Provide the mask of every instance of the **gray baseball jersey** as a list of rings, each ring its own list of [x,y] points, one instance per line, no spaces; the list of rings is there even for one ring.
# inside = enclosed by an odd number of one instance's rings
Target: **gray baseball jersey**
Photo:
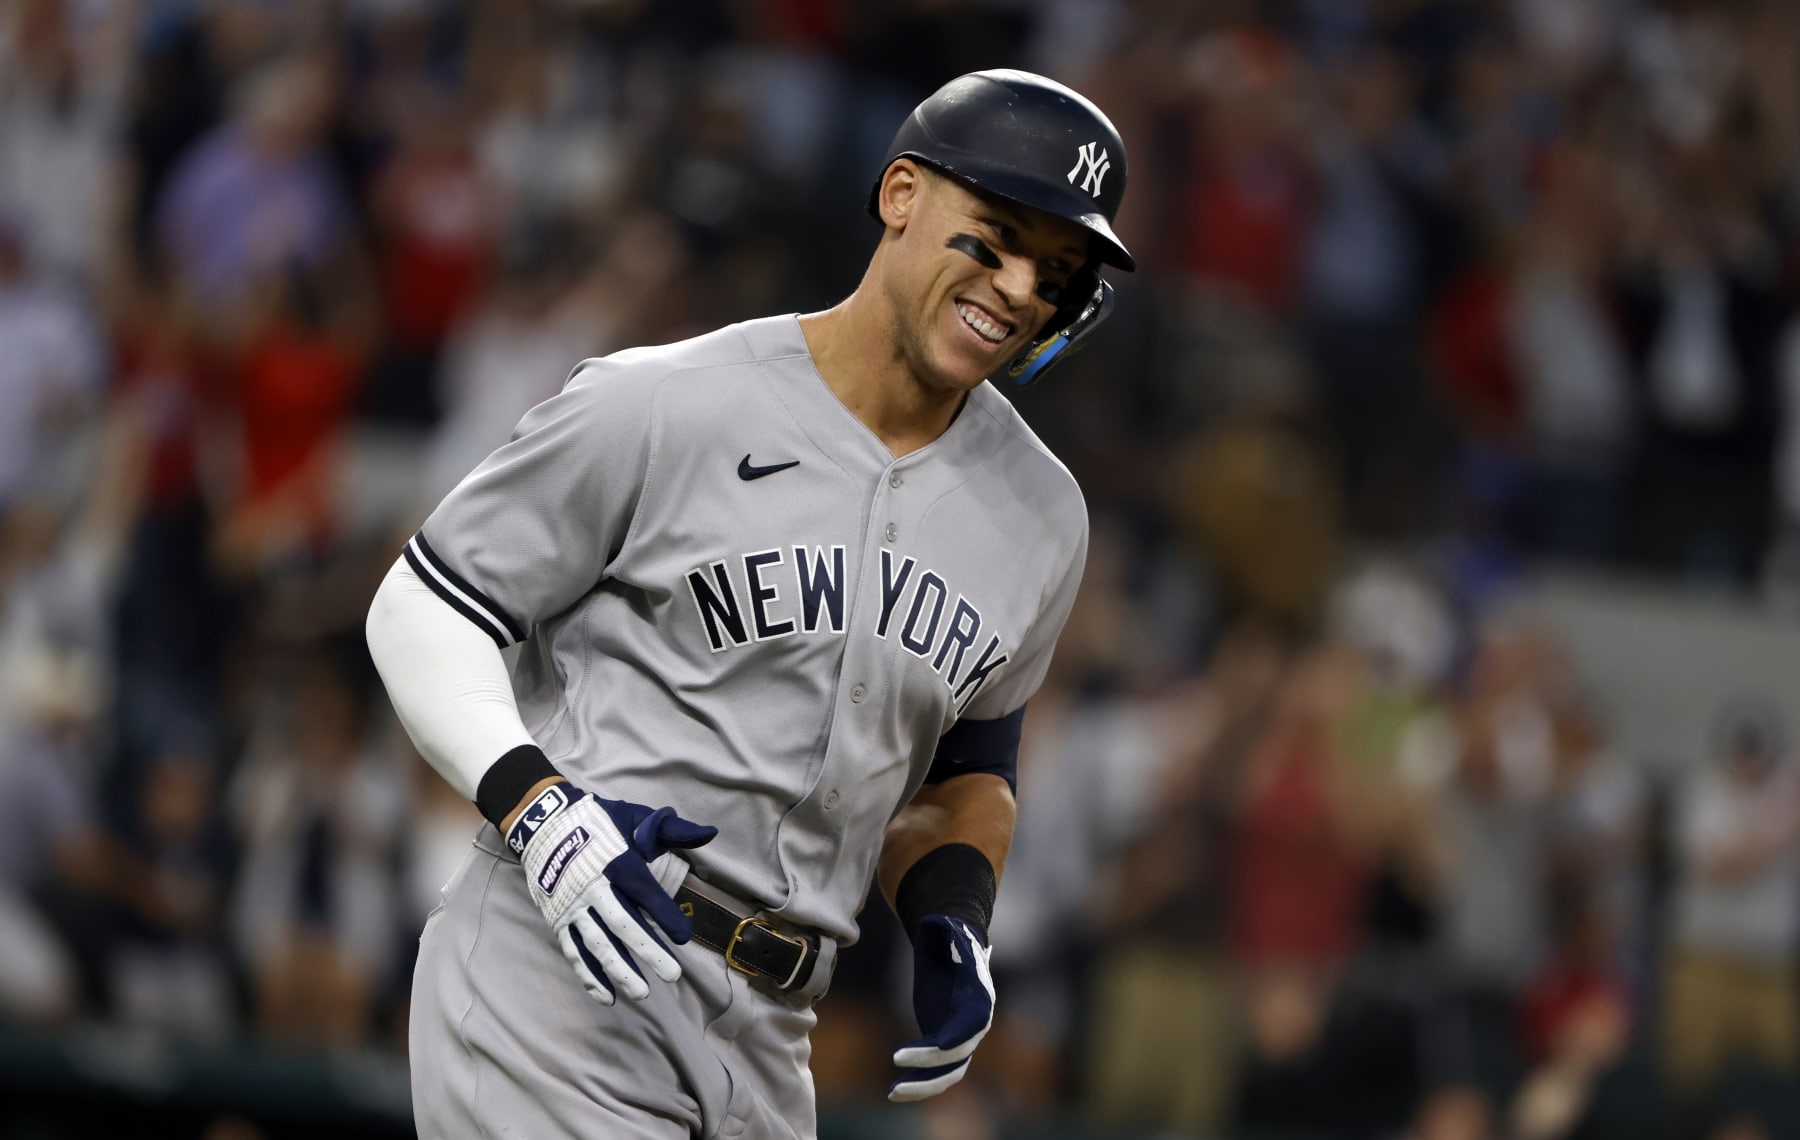
[[[900,460],[836,398],[816,371],[795,316],[750,321],[675,345],[631,350],[582,364],[563,391],[528,414],[512,437],[446,497],[408,547],[409,562],[441,597],[504,646],[525,641],[513,674],[524,726],[570,780],[603,796],[676,809],[685,818],[719,826],[719,837],[688,857],[702,876],[795,923],[850,942],[887,823],[923,782],[940,736],[960,718],[991,719],[1016,711],[1039,685],[1079,583],[1087,536],[1086,511],[1075,482],[992,386],[982,384],[941,438]]]

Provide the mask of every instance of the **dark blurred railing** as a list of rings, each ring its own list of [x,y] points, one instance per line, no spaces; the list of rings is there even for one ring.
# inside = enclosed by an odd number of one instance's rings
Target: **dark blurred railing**
[[[186,1043],[127,1029],[88,1025],[53,1034],[4,1027],[0,1036],[0,1140],[118,1135],[122,1125],[133,1135],[202,1136],[224,1121],[245,1121],[270,1138],[305,1135],[362,1138],[412,1137],[407,1065],[397,1054],[365,1050],[334,1052],[277,1049],[249,1042],[222,1044]]]
[[[75,1140],[164,1137],[198,1140],[296,1140],[321,1136],[338,1140],[399,1140],[413,1137],[407,1067],[404,1058],[390,1051],[283,1049],[248,1041],[221,1043],[180,1042],[155,1034],[91,1024],[50,1033],[0,1025],[0,1140]],[[914,1140],[921,1135],[917,1112],[880,1105],[830,1105],[821,1108],[819,1140]],[[1128,1140],[1117,1134],[1102,1136],[1071,1121],[1037,1126],[1003,1125],[1000,1140]]]

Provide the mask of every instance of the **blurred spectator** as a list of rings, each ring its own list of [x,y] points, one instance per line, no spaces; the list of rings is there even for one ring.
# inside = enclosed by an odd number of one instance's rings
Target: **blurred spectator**
[[[1688,778],[1678,825],[1680,867],[1664,981],[1661,1033],[1664,1063],[1678,1092],[1698,1094],[1731,1063],[1765,1066],[1791,1076],[1800,1057],[1800,990],[1795,979],[1800,957],[1800,770],[1791,762],[1780,723],[1766,706],[1746,704],[1728,709],[1720,720],[1712,756]]]
[[[233,306],[267,276],[318,267],[346,239],[349,221],[342,189],[319,147],[332,100],[332,74],[320,60],[296,56],[270,62],[244,79],[235,91],[232,120],[197,141],[174,170],[157,209],[160,246],[167,252],[176,286],[190,291],[208,309]]]
[[[1365,676],[1339,717],[1335,737],[1353,770],[1358,809],[1375,843],[1373,878],[1365,921],[1377,969],[1392,955],[1402,971],[1416,968],[1419,953],[1428,949],[1433,934],[1435,894],[1442,863],[1434,799],[1410,783],[1402,766],[1405,745],[1415,726],[1436,711],[1438,691],[1450,669],[1456,637],[1444,601],[1426,582],[1397,565],[1378,563],[1363,567],[1340,584],[1332,600],[1330,634],[1359,656]]]
[[[716,53],[710,62],[718,74],[717,82],[732,90],[732,97],[743,105],[753,149],[765,165],[776,171],[794,192],[803,193],[820,181],[836,107],[841,105],[845,83],[828,50],[844,16],[825,5],[767,5],[747,17],[741,43]]]
[[[358,1042],[370,1031],[374,990],[390,957],[396,887],[387,871],[400,835],[400,813],[406,805],[403,775],[364,747],[362,702],[339,667],[328,656],[313,655],[285,674],[266,678],[246,758],[228,790],[228,805],[244,858],[231,913],[235,943],[249,971],[259,1029],[277,1039],[343,1045]]]
[[[437,108],[414,121],[371,192],[371,210],[377,233],[377,254],[387,347],[371,378],[371,388],[364,401],[365,413],[412,423],[429,423],[438,414],[432,382],[442,345],[482,285],[502,220],[493,189],[484,179],[468,141],[467,125],[453,109]]]
[[[473,43],[491,49],[481,58],[484,100],[474,146],[485,176],[499,191],[508,217],[528,227],[567,217],[592,217],[609,204],[624,182],[633,156],[628,135],[609,124],[602,107],[583,99],[581,44],[571,37],[533,36],[526,10],[504,5],[486,5]]]
[[[1623,1061],[1633,1030],[1629,991],[1608,913],[1583,896],[1578,888],[1563,892],[1554,917],[1553,945],[1545,970],[1527,987],[1520,1004],[1524,1059],[1529,1066],[1513,1106],[1514,1130],[1522,1139],[1547,1140],[1570,1135],[1594,1111],[1595,1083]]]
[[[1407,772],[1437,798],[1446,880],[1440,885],[1445,935],[1451,962],[1467,983],[1511,989],[1538,966],[1547,930],[1542,904],[1551,849],[1551,819],[1544,811],[1555,789],[1555,740],[1544,697],[1554,648],[1541,628],[1508,626],[1491,631],[1480,648],[1461,700],[1445,716],[1420,723],[1403,760]]]
[[[354,267],[340,260],[311,273],[296,266],[258,285],[257,304],[236,361],[237,485],[213,536],[213,556],[226,575],[243,577],[253,568],[268,570],[322,556],[330,550],[336,524],[333,508],[338,446],[352,410],[368,342],[368,306]]]
[[[18,726],[10,694],[16,682],[31,693],[62,680],[70,684],[69,707],[87,710],[71,747],[74,755],[86,757],[98,740],[89,717],[98,715],[113,697],[111,669],[113,638],[109,609],[125,533],[138,502],[133,423],[129,414],[116,414],[97,429],[93,448],[72,449],[60,464],[79,485],[39,486],[0,515],[0,737]]]
[[[69,469],[70,441],[88,421],[100,383],[105,349],[88,311],[72,290],[32,276],[25,265],[24,233],[18,220],[0,214],[0,343],[6,346],[0,357],[0,513],[33,484],[43,490],[61,481],[64,494],[80,477]]]
[[[1292,50],[1277,37],[1257,29],[1242,29],[1196,40],[1186,60],[1186,78],[1196,105],[1189,121],[1194,170],[1185,192],[1183,269],[1194,279],[1217,291],[1228,305],[1278,311],[1288,308],[1294,298],[1300,246],[1311,195],[1298,127],[1297,86],[1305,77]]]
[[[1431,695],[1447,678],[1457,649],[1456,632],[1442,598],[1427,579],[1404,565],[1387,560],[1369,563],[1347,573],[1335,584],[1330,609],[1330,631],[1369,662],[1374,686],[1418,699]]]
[[[100,723],[111,695],[107,606],[124,525],[135,502],[123,420],[110,424],[81,492],[33,496],[0,517],[0,785],[0,810],[13,814],[0,823],[0,904],[9,912],[0,927],[13,942],[0,957],[0,1001],[15,1014],[38,1019],[67,1017],[103,1000],[108,908],[152,905],[153,886],[107,828],[98,788],[104,773],[96,758]]]
[[[14,687],[36,699],[54,690],[58,678],[67,675],[73,707],[97,713],[107,699],[107,635],[104,608],[109,583],[107,550],[77,529],[61,525],[45,502],[22,503],[0,521],[0,614],[0,696],[0,733],[17,726]]]
[[[15,662],[6,674],[9,692],[0,693],[11,711],[0,739],[0,911],[0,1013],[36,1022],[70,1018],[81,1006],[82,996],[77,959],[38,899],[94,884],[106,871],[105,840],[88,787],[92,773],[84,770],[80,733],[97,711],[96,681],[72,660],[45,655],[28,662]]]
[[[467,93],[459,81],[443,32],[450,12],[444,4],[410,2],[378,2],[347,5],[344,30],[349,54],[342,120],[354,148],[353,168],[360,184],[370,170],[387,170],[411,148],[424,142],[429,153],[446,139],[442,129],[463,117]],[[386,208],[378,173],[376,184],[368,187],[370,211],[379,218]]]
[[[229,449],[227,375],[224,357],[202,343],[203,314],[170,284],[153,256],[134,274],[123,274],[114,282],[113,331],[116,347],[114,402],[129,437],[119,445],[140,497],[129,524],[113,616],[119,690],[118,747],[128,763],[157,749],[175,724],[212,715],[221,664],[232,640],[224,589],[207,551],[225,457]]]
[[[122,204],[116,150],[132,63],[129,57],[132,5],[84,5],[62,0],[23,0],[0,12],[0,216],[16,219],[24,239],[26,259],[39,277],[66,286],[92,286],[110,252],[105,244],[115,231],[114,222]]]
[[[1734,585],[1747,583],[1767,538],[1772,512],[1771,459],[1777,398],[1772,363],[1786,305],[1779,292],[1777,253],[1754,219],[1758,204],[1744,193],[1749,179],[1741,140],[1720,140],[1711,153],[1694,158],[1707,166],[1680,174],[1698,184],[1665,204],[1649,249],[1626,284],[1624,302],[1646,387],[1645,405],[1651,430],[1641,475],[1639,516],[1656,520],[1643,538],[1651,558],[1673,570]]]
[[[142,769],[123,839],[129,851],[142,865],[150,889],[137,907],[121,916],[120,928],[108,949],[109,988],[116,1014],[126,1025],[220,1039],[236,1025],[236,987],[223,938],[224,906],[230,886],[230,851],[217,801],[217,778],[206,741],[175,737]]]
[[[1504,351],[1514,364],[1523,407],[1523,445],[1534,479],[1529,498],[1534,540],[1548,553],[1602,559],[1619,553],[1625,536],[1620,532],[1629,464],[1637,444],[1630,363],[1604,293],[1609,215],[1617,205],[1607,192],[1604,162],[1593,148],[1573,138],[1545,154],[1543,209],[1525,224],[1506,304]]]
[[[1104,529],[1091,542],[1089,564],[1063,646],[1034,702],[1034,718],[1021,746],[1019,796],[1033,808],[1020,816],[992,926],[996,983],[1019,995],[1015,1009],[996,1013],[994,1058],[984,1084],[997,1088],[997,1102],[1012,1115],[1044,1119],[1057,1108],[1074,1075],[1094,1060],[1080,1031],[1087,1023],[1075,1001],[1094,937],[1103,960],[1125,957],[1111,939],[1114,913],[1130,906],[1108,901],[1095,916],[1097,901],[1121,880],[1139,900],[1159,895],[1159,883],[1132,881],[1132,869],[1108,865],[1119,845],[1136,836],[1155,807],[1166,752],[1178,747],[1189,716],[1176,694],[1161,699],[1143,692],[1145,677],[1131,655],[1136,616],[1126,590],[1127,563],[1120,534]],[[1137,1007],[1113,1007],[1094,1027],[1105,1038],[1117,1029],[1141,1042],[1147,1028]],[[1122,1059],[1100,1061],[1093,1083],[1101,1085]],[[1089,762],[1097,754],[1112,758],[1104,769]]]
[[[1413,1088],[1416,1065],[1410,1031],[1399,1012],[1365,1000],[1343,986],[1354,957],[1362,948],[1381,836],[1380,816],[1365,797],[1378,789],[1364,784],[1338,733],[1365,682],[1360,663],[1345,647],[1326,643],[1305,649],[1283,678],[1266,732],[1253,746],[1242,779],[1229,856],[1230,875],[1227,941],[1240,972],[1247,1051],[1236,1090],[1236,1120],[1247,1136],[1304,1134],[1336,1128],[1359,1132],[1397,1126]],[[1378,1084],[1366,1079],[1373,1070],[1389,1074]]]
[[[575,264],[565,246],[574,236],[564,229],[548,226],[520,232],[502,247],[494,280],[450,338],[438,368],[437,391],[444,415],[432,438],[422,496],[430,506],[490,452],[505,442],[526,411],[560,389],[581,359],[609,352],[655,324],[658,306],[673,275],[688,264],[680,232],[667,218],[652,211],[617,218],[605,253],[586,269]]]
[[[1142,821],[1132,828],[1110,870],[1100,913],[1103,939],[1096,971],[1091,1087],[1095,1111],[1104,1121],[1208,1133],[1225,1123],[1237,1070],[1242,1018],[1237,978],[1224,951],[1231,882],[1230,837],[1244,771],[1272,716],[1284,666],[1282,646],[1266,630],[1248,624],[1223,640],[1203,676],[1172,690],[1157,711],[1166,731],[1159,745],[1161,760]]]
[[[138,59],[129,94],[129,116],[121,142],[122,176],[129,179],[129,211],[121,237],[124,248],[112,251],[115,257],[145,260],[159,247],[157,214],[170,178],[195,141],[215,126],[227,96],[223,62],[218,56],[216,39],[207,34],[207,23],[193,13],[169,12],[152,19],[137,47]]]
[[[1314,428],[1299,376],[1280,374],[1265,377],[1262,391],[1247,393],[1238,407],[1220,417],[1171,464],[1168,508],[1182,535],[1201,553],[1219,588],[1223,622],[1265,623],[1292,633],[1306,633],[1319,621],[1341,542],[1338,496],[1327,458]]]
[[[1655,933],[1647,929],[1648,885],[1649,778],[1641,767],[1619,752],[1589,694],[1574,689],[1574,679],[1566,675],[1547,696],[1556,751],[1558,819],[1551,879],[1547,888],[1551,902],[1566,909],[1554,921],[1568,935],[1571,921],[1582,930],[1578,937],[1589,947],[1592,968],[1633,973],[1619,980],[1636,988]]]
[[[1431,256],[1448,257],[1455,243],[1435,196],[1444,161],[1435,138],[1414,118],[1413,75],[1406,62],[1388,50],[1363,49],[1325,70],[1310,125],[1314,133],[1315,201],[1299,252],[1304,330],[1324,407],[1338,444],[1348,509],[1363,526],[1381,527],[1422,516],[1421,476],[1431,462],[1428,399],[1419,347],[1424,301],[1436,269]]]
[[[1438,948],[1437,975],[1421,993],[1428,1000],[1428,1030],[1438,1044],[1430,1059],[1436,1079],[1474,1082],[1501,1089],[1520,1076],[1513,1003],[1542,966],[1551,934],[1547,902],[1555,839],[1556,741],[1546,698],[1557,679],[1557,648],[1544,629],[1526,620],[1511,617],[1487,629],[1462,691],[1449,707],[1417,721],[1402,744],[1401,774],[1429,804],[1432,822],[1431,853]]]
[[[1368,879],[1366,813],[1360,811],[1358,783],[1336,735],[1339,719],[1362,682],[1356,661],[1339,648],[1327,646],[1307,650],[1284,678],[1267,731],[1252,748],[1244,774],[1233,840],[1230,945],[1250,976],[1253,1002],[1258,979],[1294,975],[1318,986],[1321,998],[1356,946]]]

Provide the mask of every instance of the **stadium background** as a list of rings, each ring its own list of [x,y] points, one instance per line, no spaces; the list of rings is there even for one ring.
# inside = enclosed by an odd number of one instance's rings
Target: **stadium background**
[[[964,1085],[915,1112],[883,1107],[887,1050],[906,1037],[905,956],[878,901],[823,1007],[814,1053],[826,1136],[1762,1140],[1800,1136],[1800,769],[1793,763],[1800,667],[1800,8],[1785,0],[531,0],[13,0],[0,6],[0,1138],[408,1136],[403,1017],[414,936],[475,821],[398,732],[360,643],[371,590],[424,510],[584,356],[673,339],[748,315],[827,306],[849,291],[877,234],[859,210],[883,146],[905,110],[949,76],[1017,64],[1069,81],[1105,106],[1132,147],[1121,232],[1142,266],[1094,347],[1017,403],[1087,489],[1095,535],[1084,590],[1025,739],[1022,824],[994,926],[1001,1018]]]

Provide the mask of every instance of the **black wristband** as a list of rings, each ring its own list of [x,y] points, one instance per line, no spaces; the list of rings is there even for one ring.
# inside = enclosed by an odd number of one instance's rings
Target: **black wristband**
[[[918,859],[903,877],[895,892],[896,912],[910,939],[926,916],[936,914],[961,918],[976,928],[985,941],[990,922],[998,884],[993,867],[988,857],[973,845],[955,843],[934,848]]]
[[[562,778],[561,774],[538,746],[527,744],[512,749],[495,762],[481,777],[474,802],[483,816],[499,828],[503,827],[505,819],[536,784],[548,778]]]

